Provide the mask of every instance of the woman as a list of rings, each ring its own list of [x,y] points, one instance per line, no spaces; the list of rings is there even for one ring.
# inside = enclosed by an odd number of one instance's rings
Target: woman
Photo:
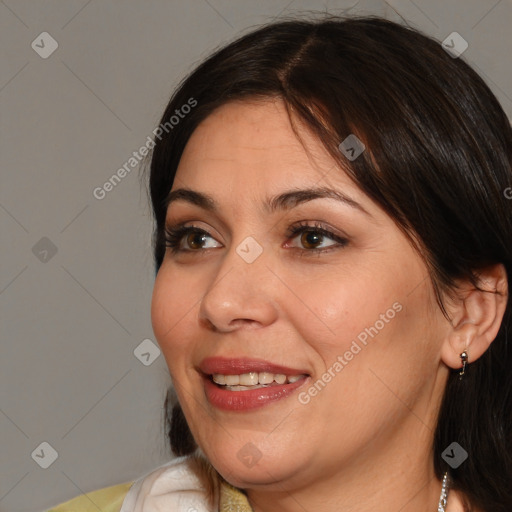
[[[280,22],[256,30],[213,54],[184,81],[172,97],[157,131],[148,182],[156,221],[154,247],[157,271],[152,304],[153,329],[167,362],[178,400],[168,399],[171,447],[179,457],[133,484],[109,489],[103,510],[150,512],[160,510],[207,511],[466,511],[503,512],[512,510],[512,355],[509,338],[512,316],[508,293],[512,271],[512,203],[507,192],[512,183],[512,134],[510,124],[493,94],[470,67],[446,52],[439,43],[411,29],[374,17]],[[54,510],[79,509],[79,500]]]

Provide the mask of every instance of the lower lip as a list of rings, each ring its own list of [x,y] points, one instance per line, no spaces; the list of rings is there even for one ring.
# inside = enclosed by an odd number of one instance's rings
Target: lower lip
[[[304,378],[292,383],[281,384],[251,390],[241,391],[232,391],[220,387],[213,382],[209,376],[203,376],[206,397],[211,404],[220,409],[232,411],[245,411],[260,408],[272,402],[278,401],[287,398],[296,390],[305,384],[309,377]]]

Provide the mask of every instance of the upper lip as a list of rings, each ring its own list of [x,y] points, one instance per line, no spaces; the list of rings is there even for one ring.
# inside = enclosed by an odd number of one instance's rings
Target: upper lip
[[[297,375],[308,374],[308,372],[302,369],[292,368],[270,362],[265,360],[242,357],[235,358],[221,357],[206,357],[198,367],[206,375],[220,374],[225,375],[239,375],[252,372],[266,372],[276,374],[283,374],[288,376]]]

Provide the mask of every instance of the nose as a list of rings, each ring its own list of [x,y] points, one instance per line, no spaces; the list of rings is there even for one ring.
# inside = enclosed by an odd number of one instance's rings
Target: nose
[[[231,332],[241,328],[257,328],[267,326],[273,323],[278,317],[278,309],[275,294],[275,283],[271,280],[272,275],[268,270],[264,262],[264,252],[255,262],[247,263],[233,248],[225,256],[215,276],[202,299],[200,304],[199,317],[200,322],[215,332]]]

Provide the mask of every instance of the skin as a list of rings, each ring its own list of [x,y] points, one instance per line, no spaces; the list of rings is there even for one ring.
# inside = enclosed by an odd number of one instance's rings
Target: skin
[[[194,131],[183,153],[172,189],[187,188],[212,196],[220,207],[214,213],[182,200],[171,203],[166,214],[169,226],[184,221],[209,232],[204,247],[174,253],[168,248],[155,282],[151,320],[189,425],[199,445],[219,473],[233,485],[245,489],[255,511],[429,511],[436,510],[441,484],[434,476],[431,449],[437,414],[450,368],[460,368],[459,354],[467,347],[472,361],[481,355],[497,333],[506,301],[481,296],[467,287],[464,297],[446,304],[455,321],[448,322],[437,306],[425,263],[390,217],[361,191],[335,163],[317,139],[303,127],[299,128],[302,144],[294,134],[282,100],[227,103],[214,112]],[[350,347],[359,334],[372,325],[397,302],[403,308],[306,404],[299,403],[297,394],[249,412],[220,411],[208,403],[197,367],[206,356],[259,358],[294,368],[307,368],[310,379],[301,392],[320,378]],[[263,207],[266,198],[289,190],[320,186],[340,191],[361,205],[365,212],[330,198],[317,199],[270,213]],[[329,251],[316,251],[304,243],[304,235],[286,236],[287,229],[301,220],[313,226],[316,221],[348,241],[344,246],[325,236],[318,243]],[[262,254],[250,265],[236,253],[237,246],[250,235],[264,248]],[[257,464],[247,468],[236,455],[249,442],[262,454]],[[506,284],[503,268],[497,267],[485,275],[491,289]],[[462,510],[458,494],[451,492],[448,511]]]

